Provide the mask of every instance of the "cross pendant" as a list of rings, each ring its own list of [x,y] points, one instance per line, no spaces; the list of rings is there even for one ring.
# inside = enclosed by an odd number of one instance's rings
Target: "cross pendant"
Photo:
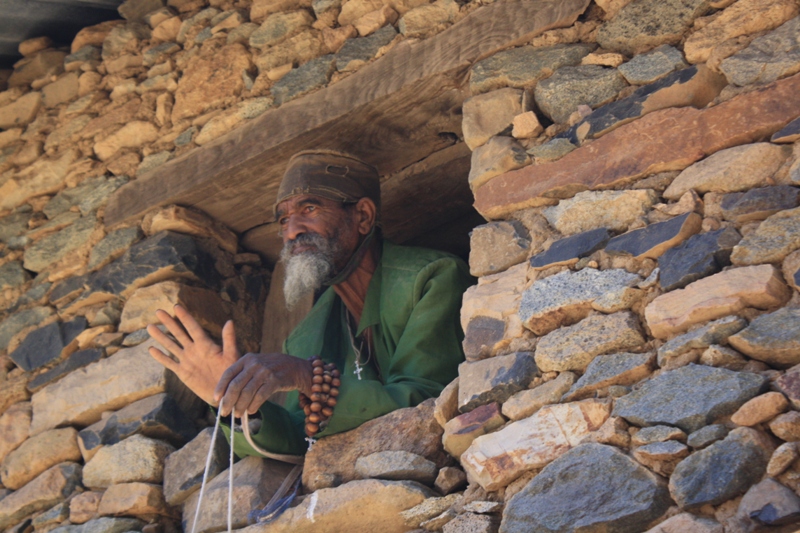
[[[316,439],[315,439],[311,437],[306,437],[304,440],[308,442],[308,450],[310,451],[315,443],[316,443]]]
[[[356,370],[353,373],[357,375],[358,380],[362,380],[361,375],[363,368],[359,363],[357,360],[355,363]]]

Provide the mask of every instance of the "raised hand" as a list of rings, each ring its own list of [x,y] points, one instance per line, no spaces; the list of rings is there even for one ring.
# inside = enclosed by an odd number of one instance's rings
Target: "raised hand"
[[[146,331],[172,355],[174,359],[155,347],[150,347],[149,352],[157,361],[176,374],[181,381],[203,400],[212,405],[219,404],[214,398],[214,390],[225,371],[241,357],[236,345],[236,338],[233,322],[229,320],[224,326],[222,332],[222,347],[215,343],[192,316],[181,305],[175,305],[174,310],[177,320],[161,309],[155,313],[159,320],[176,339],[177,343],[171,339],[154,325],[149,325]]]

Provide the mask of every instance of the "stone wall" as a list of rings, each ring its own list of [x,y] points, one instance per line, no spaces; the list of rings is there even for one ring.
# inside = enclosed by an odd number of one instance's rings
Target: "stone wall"
[[[795,0],[596,0],[572,27],[547,32],[518,47],[481,59],[470,71],[463,113],[463,140],[473,152],[469,181],[478,211],[490,221],[472,231],[470,267],[479,282],[465,294],[462,313],[467,361],[439,398],[365,424],[351,433],[322,439],[308,455],[303,478],[306,495],[271,526],[251,526],[261,531],[542,531],[711,532],[796,531],[800,513],[800,334],[800,196],[800,4]],[[128,0],[119,10],[125,20],[84,29],[67,52],[39,38],[22,44],[25,53],[0,101],[0,531],[69,533],[190,530],[205,456],[211,442],[206,408],[146,353],[152,342],[143,330],[157,308],[181,302],[215,335],[227,316],[236,319],[243,348],[256,349],[268,275],[257,256],[243,251],[234,233],[202,214],[175,205],[159,209],[130,226],[107,228],[102,223],[107,196],[127,181],[228,132],[267,109],[341,79],[403,38],[427,38],[479,6],[479,2],[281,1]],[[245,527],[248,511],[268,501],[288,467],[250,457],[235,464],[234,527]],[[228,444],[215,442],[207,503],[200,509],[198,532],[225,530]]]

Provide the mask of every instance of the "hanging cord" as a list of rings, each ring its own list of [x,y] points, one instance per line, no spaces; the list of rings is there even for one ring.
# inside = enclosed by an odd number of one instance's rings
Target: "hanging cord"
[[[220,426],[222,403],[221,401],[216,417],[215,424],[211,437],[209,449],[207,454],[203,476],[201,484],[199,496],[197,501],[195,514],[192,526],[191,533],[196,533],[197,524],[202,504],[207,483],[216,440]],[[231,422],[230,457],[228,491],[227,528],[227,532],[231,533],[232,529],[233,478],[233,472],[234,456],[233,452],[234,446],[234,432],[233,430],[234,416],[231,412]]]

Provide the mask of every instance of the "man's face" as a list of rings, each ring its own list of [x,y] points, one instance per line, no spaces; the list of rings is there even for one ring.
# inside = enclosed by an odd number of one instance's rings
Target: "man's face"
[[[339,202],[313,195],[303,195],[290,198],[278,205],[277,216],[281,229],[284,245],[281,256],[286,266],[286,278],[284,282],[284,292],[287,303],[290,308],[297,303],[303,295],[319,288],[327,281],[333,278],[344,266],[358,245],[359,237],[357,226],[351,212]]]

